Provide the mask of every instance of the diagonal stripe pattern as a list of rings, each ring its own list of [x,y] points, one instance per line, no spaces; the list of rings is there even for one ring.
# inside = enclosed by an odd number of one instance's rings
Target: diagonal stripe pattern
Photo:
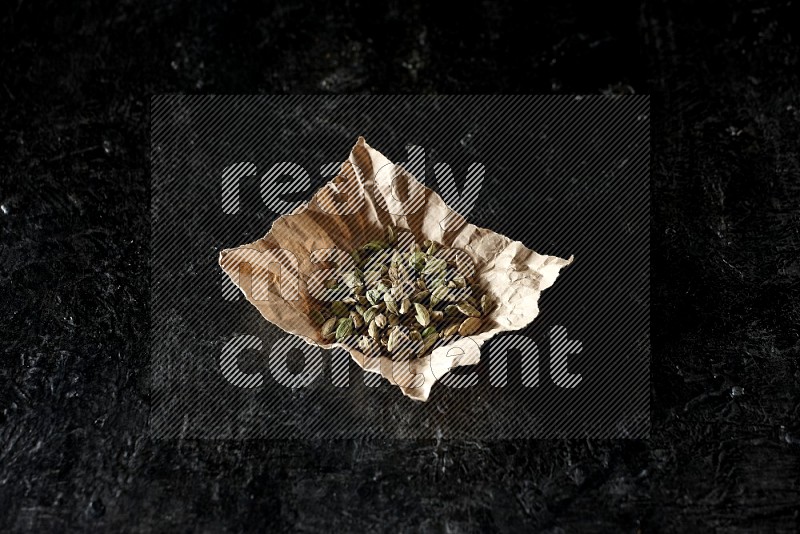
[[[649,427],[649,97],[485,96],[173,96],[152,98],[151,281],[153,407],[150,427],[155,438],[235,438],[426,437],[479,438],[646,437]],[[540,316],[527,329],[497,337],[484,346],[480,365],[459,369],[434,388],[429,403],[410,401],[377,375],[361,371],[342,351],[320,351],[268,324],[219,271],[218,251],[261,238],[273,223],[305,201],[335,173],[359,134],[430,187],[471,222],[518,240],[539,253],[577,258],[539,302]]]

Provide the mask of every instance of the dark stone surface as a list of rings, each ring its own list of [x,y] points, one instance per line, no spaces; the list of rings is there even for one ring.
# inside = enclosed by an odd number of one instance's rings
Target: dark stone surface
[[[76,8],[59,1],[5,3],[0,28],[0,319],[0,531],[288,530],[516,531],[796,531],[800,517],[800,371],[798,367],[800,249],[800,108],[798,70],[797,4],[737,2],[725,9],[699,10],[692,1],[581,7],[565,1],[527,16],[523,4],[464,3],[453,22],[449,11],[416,3],[406,8],[351,2],[336,10],[293,3],[219,2],[210,7],[190,2],[87,2]],[[334,442],[155,442],[148,438],[148,96],[165,92],[411,92],[432,93],[632,91],[653,94],[652,355],[652,438],[644,441]]]

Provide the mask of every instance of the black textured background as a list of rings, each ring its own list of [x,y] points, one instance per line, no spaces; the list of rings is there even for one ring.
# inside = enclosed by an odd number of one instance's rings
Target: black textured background
[[[352,2],[336,10],[294,3],[218,2],[211,8],[192,2],[41,2],[17,0],[3,4],[0,31],[0,337],[0,529],[16,531],[363,530],[462,532],[496,530],[794,532],[800,520],[799,295],[800,105],[798,94],[797,2],[736,2],[702,10],[690,1],[578,6],[566,1],[528,13],[519,5],[464,2],[452,11],[416,4]],[[629,91],[653,94],[652,357],[652,438],[645,441],[327,441],[155,442],[148,438],[148,103],[150,94],[168,92],[542,93]]]

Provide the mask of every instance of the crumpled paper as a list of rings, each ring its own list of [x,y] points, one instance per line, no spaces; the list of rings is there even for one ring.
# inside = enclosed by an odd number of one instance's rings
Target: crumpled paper
[[[482,344],[498,333],[522,329],[538,316],[538,299],[541,292],[553,285],[561,269],[574,260],[538,254],[517,241],[469,223],[446,205],[439,195],[422,184],[400,166],[394,164],[360,137],[337,176],[316,192],[310,201],[274,222],[270,231],[260,240],[220,252],[219,264],[264,318],[290,334],[301,336],[307,343],[325,348],[343,347],[364,370],[380,374],[414,400],[427,401],[434,383],[453,367],[478,364]],[[323,267],[336,268],[336,255],[330,249],[348,252],[371,240],[382,239],[389,223],[411,232],[418,243],[428,239],[465,252],[471,258],[480,287],[497,303],[478,332],[437,348],[422,358],[394,361],[388,356],[365,355],[355,347],[323,340],[319,335],[319,328],[306,315],[313,304],[308,285],[310,274]]]

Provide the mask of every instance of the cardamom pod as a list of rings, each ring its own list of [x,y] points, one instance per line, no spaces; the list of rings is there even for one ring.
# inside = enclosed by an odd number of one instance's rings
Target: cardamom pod
[[[442,338],[450,337],[456,335],[459,331],[460,323],[454,323],[444,328],[442,332]]]
[[[361,281],[354,271],[353,272],[349,272],[344,275],[342,279],[344,283],[348,288],[353,289],[357,285],[359,285]]]
[[[390,332],[388,338],[386,347],[389,352],[394,352],[395,348],[397,347],[398,339],[400,332],[400,326],[395,326]]]
[[[411,300],[408,298],[403,298],[399,309],[399,313],[401,314],[405,314],[410,310],[411,306]]]
[[[423,305],[419,303],[415,302],[414,305],[416,311],[416,315],[415,317],[417,321],[422,327],[426,327],[430,322],[430,314],[427,308]]]
[[[423,274],[438,274],[444,272],[446,267],[446,263],[445,258],[431,257],[428,258],[424,267],[421,272]]]
[[[412,301],[419,302],[423,301],[423,300],[427,299],[431,292],[427,291],[421,291],[416,293],[412,296]]]
[[[400,275],[398,270],[396,266],[391,266],[388,270],[387,274],[389,278],[393,285],[400,281]]]
[[[382,241],[372,241],[362,245],[361,250],[367,252],[375,252],[380,251],[384,249],[388,246],[386,242]]]
[[[438,287],[431,293],[430,298],[430,303],[431,307],[435,306],[447,296],[449,291],[447,287],[442,285]]]
[[[422,352],[425,353],[435,344],[438,339],[438,334],[434,333],[423,337],[423,347]]]
[[[415,270],[419,272],[423,270],[425,266],[426,260],[426,256],[422,251],[418,251],[412,253],[409,259],[409,265]]]
[[[340,341],[347,337],[353,333],[354,327],[352,319],[348,317],[348,318],[339,319],[339,321],[336,330],[336,340]]]
[[[374,318],[378,312],[378,311],[375,307],[371,307],[366,309],[363,315],[364,321],[367,323],[371,322]]]
[[[459,327],[458,332],[462,336],[468,336],[476,332],[482,323],[481,319],[476,317],[469,317],[463,321]]]
[[[376,315],[374,319],[376,325],[381,329],[385,327],[387,323],[387,320],[384,314],[380,313],[380,314]]]
[[[480,303],[481,310],[484,315],[485,315],[490,311],[492,307],[492,303],[488,295],[484,294],[481,298]]]
[[[430,336],[428,335],[433,335],[437,334],[436,326],[430,325],[424,329],[421,333],[421,336],[424,338]]]
[[[366,292],[366,297],[370,304],[374,305],[377,304],[383,293],[376,289],[371,289]]]
[[[384,294],[384,301],[386,305],[386,310],[391,313],[397,314],[398,312],[396,300],[395,301],[394,297],[388,292]]]
[[[332,317],[323,324],[321,328],[321,335],[325,340],[332,339],[335,335],[336,330],[337,318],[336,317]]]
[[[355,329],[357,329],[363,327],[364,323],[363,317],[358,313],[354,311],[350,311],[350,318],[352,321]]]
[[[481,313],[471,304],[467,302],[463,302],[458,304],[457,303],[457,308],[461,313],[470,317],[480,317]]]
[[[447,316],[454,316],[458,314],[459,312],[458,307],[455,305],[451,304],[444,307],[444,314]]]
[[[368,329],[368,333],[370,337],[377,341],[380,335],[380,330],[375,321],[376,320],[373,320],[369,322]]]

